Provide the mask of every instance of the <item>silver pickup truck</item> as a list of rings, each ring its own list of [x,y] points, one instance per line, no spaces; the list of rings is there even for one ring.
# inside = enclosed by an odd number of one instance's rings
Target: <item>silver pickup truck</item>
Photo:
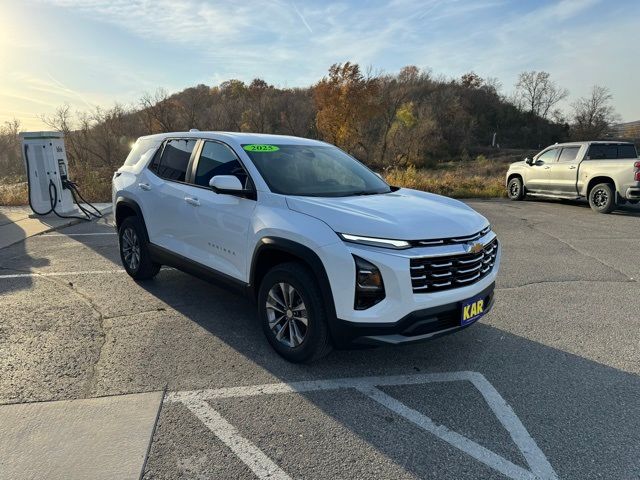
[[[533,157],[511,164],[506,176],[507,193],[511,200],[523,200],[527,195],[553,198],[570,199],[588,199],[591,208],[600,213],[610,213],[618,206],[628,202],[635,204],[640,200],[640,162],[634,144],[622,142],[592,141],[557,144],[548,147]]]

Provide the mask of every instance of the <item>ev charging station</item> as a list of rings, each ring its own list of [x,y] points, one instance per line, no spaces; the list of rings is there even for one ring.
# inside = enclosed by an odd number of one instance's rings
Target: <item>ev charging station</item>
[[[76,185],[68,179],[68,163],[65,148],[63,134],[58,132],[21,132],[20,136],[27,177],[28,186],[29,204],[34,213],[41,215],[46,215],[52,213],[63,218],[76,218],[86,220],[101,217],[100,211],[84,200],[77,189]],[[96,213],[90,211],[83,207],[77,197],[92,208]]]

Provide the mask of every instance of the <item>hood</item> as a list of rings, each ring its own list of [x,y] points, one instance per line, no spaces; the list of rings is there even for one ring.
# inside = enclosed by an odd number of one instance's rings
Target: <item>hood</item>
[[[314,217],[326,223],[336,232],[364,236],[405,240],[415,240],[445,238],[472,235],[487,226],[489,222],[481,215],[460,201],[437,195],[409,189],[401,189],[392,193],[375,195],[343,197],[287,197],[287,204],[291,210]]]

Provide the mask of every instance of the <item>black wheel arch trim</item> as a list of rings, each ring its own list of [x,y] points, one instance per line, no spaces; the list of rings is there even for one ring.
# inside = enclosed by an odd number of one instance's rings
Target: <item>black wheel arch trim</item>
[[[334,338],[337,331],[337,318],[334,300],[330,282],[323,263],[319,256],[310,248],[295,241],[279,237],[270,236],[261,238],[254,250],[251,262],[249,281],[249,290],[250,294],[255,300],[259,287],[256,283],[256,268],[258,260],[265,252],[272,251],[286,253],[299,258],[309,266],[318,282],[320,290],[327,312],[327,317],[330,334]]]
[[[120,224],[118,223],[118,219],[117,215],[118,207],[122,205],[131,208],[135,212],[137,216],[140,220],[144,228],[144,233],[146,242],[150,242],[149,236],[144,217],[142,210],[138,203],[134,200],[128,197],[124,196],[118,196],[115,203],[115,208],[113,213],[115,218],[116,229],[119,229]]]

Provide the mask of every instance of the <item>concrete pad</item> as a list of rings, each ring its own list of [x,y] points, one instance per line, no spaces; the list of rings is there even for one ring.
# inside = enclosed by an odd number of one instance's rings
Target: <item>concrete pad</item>
[[[82,221],[83,220],[61,218],[53,214],[42,216],[37,216],[27,207],[0,207],[0,249],[21,241],[31,236],[71,225]],[[93,205],[103,214],[110,212],[112,207],[111,203],[99,203]]]
[[[0,477],[14,480],[29,479],[136,479],[140,478],[143,466],[164,392],[145,393],[77,400],[7,405],[0,407]]]

